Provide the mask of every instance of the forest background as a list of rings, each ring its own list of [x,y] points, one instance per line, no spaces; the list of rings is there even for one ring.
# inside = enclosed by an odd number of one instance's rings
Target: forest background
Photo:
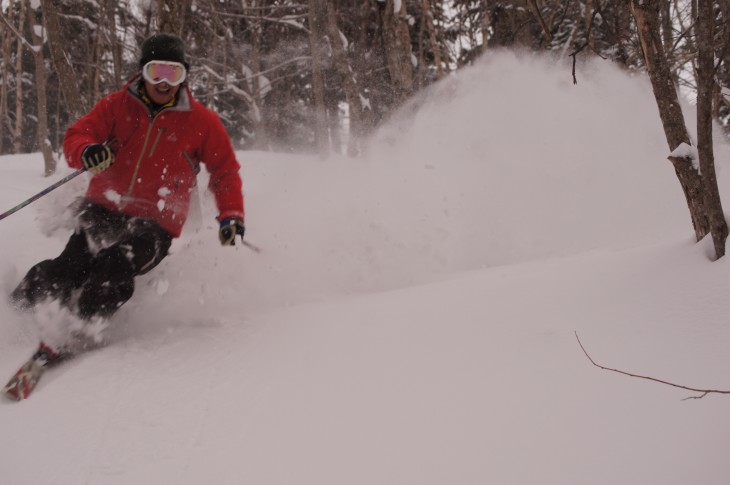
[[[418,93],[447,76],[451,76],[491,49],[510,48],[573,59],[572,82],[580,82],[580,67],[587,57],[596,56],[651,79],[670,158],[686,197],[697,241],[712,233],[717,258],[724,255],[728,229],[720,201],[714,169],[712,126],[721,125],[725,137],[730,131],[730,0],[199,0],[2,0],[0,23],[0,155],[42,151],[47,175],[54,174],[65,129],[107,94],[122,87],[138,70],[139,46],[145,37],[160,31],[176,33],[185,41],[191,70],[188,82],[196,98],[220,115],[237,149],[315,153],[325,157],[332,152],[359,156],[366,139],[398,109],[418,102]],[[697,136],[690,136],[678,98],[685,98],[697,106]],[[540,106],[515,105],[527,117]]]
[[[361,141],[402,104],[424,88],[470,64],[488,49],[508,47],[542,51],[561,57],[573,56],[577,61],[575,76],[579,83],[581,59],[595,55],[634,71],[647,69],[632,4],[656,12],[658,35],[675,84],[691,99],[698,88],[698,1],[681,0],[646,1],[568,0],[184,0],[2,0],[0,78],[0,155],[41,151],[46,144],[57,152],[67,126],[105,95],[120,88],[138,70],[139,46],[144,38],[157,31],[175,32],[185,40],[191,69],[190,84],[197,98],[220,114],[237,148],[295,151],[330,150],[357,154]],[[717,67],[713,87],[713,117],[727,128],[730,124],[728,23],[730,0],[710,1],[714,25],[712,49]],[[514,106],[528,115],[534,106]]]

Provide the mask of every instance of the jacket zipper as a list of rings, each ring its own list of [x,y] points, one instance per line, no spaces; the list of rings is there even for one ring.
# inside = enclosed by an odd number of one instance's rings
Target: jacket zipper
[[[152,157],[154,153],[160,139],[165,130],[163,129],[165,128],[160,128],[158,131],[157,135],[150,151],[149,156],[150,157]]]
[[[141,104],[150,111],[151,119],[145,138],[144,144],[134,170],[132,179],[131,179],[129,187],[125,196],[121,202],[120,208],[124,208],[132,193],[142,161],[144,157],[155,120],[162,110],[153,115],[149,108],[139,97],[132,94],[132,98],[137,100]],[[149,157],[152,156],[163,133],[164,129],[161,128],[158,132],[157,136],[150,151]],[[174,107],[165,109],[174,109]]]
[[[142,161],[145,155],[151,132],[152,132],[154,121],[154,119],[152,119],[147,131],[142,149],[134,170],[132,178],[129,187],[125,196],[122,200],[121,208],[125,207],[130,197],[133,190]],[[156,138],[159,139],[159,136]]]

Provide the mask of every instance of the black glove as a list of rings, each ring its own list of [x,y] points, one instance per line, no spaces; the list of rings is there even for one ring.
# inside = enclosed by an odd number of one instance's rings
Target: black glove
[[[240,235],[242,242],[245,232],[245,228],[243,220],[238,218],[226,218],[220,222],[219,237],[221,244],[225,246],[231,245],[235,245],[235,241],[236,235]]]
[[[86,147],[82,153],[81,157],[83,165],[87,170],[93,174],[97,174],[109,168],[114,163],[114,154],[108,145],[103,144],[91,144]]]

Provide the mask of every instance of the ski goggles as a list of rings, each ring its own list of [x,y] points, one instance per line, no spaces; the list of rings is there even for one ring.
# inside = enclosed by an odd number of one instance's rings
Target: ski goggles
[[[150,83],[155,85],[164,82],[172,86],[177,86],[183,82],[186,78],[186,70],[184,65],[178,62],[153,60],[143,65],[142,74],[145,80]]]

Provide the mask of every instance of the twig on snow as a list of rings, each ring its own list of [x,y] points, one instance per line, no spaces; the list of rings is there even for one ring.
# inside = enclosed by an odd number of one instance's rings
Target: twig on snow
[[[700,389],[673,383],[663,380],[647,376],[640,375],[604,366],[597,364],[589,354],[583,345],[576,330],[575,334],[577,341],[583,352],[591,363],[598,368],[628,376],[651,381],[686,390],[700,393],[702,394],[685,398],[682,400],[696,399],[700,399],[711,393],[724,394],[730,394],[730,390]]]

